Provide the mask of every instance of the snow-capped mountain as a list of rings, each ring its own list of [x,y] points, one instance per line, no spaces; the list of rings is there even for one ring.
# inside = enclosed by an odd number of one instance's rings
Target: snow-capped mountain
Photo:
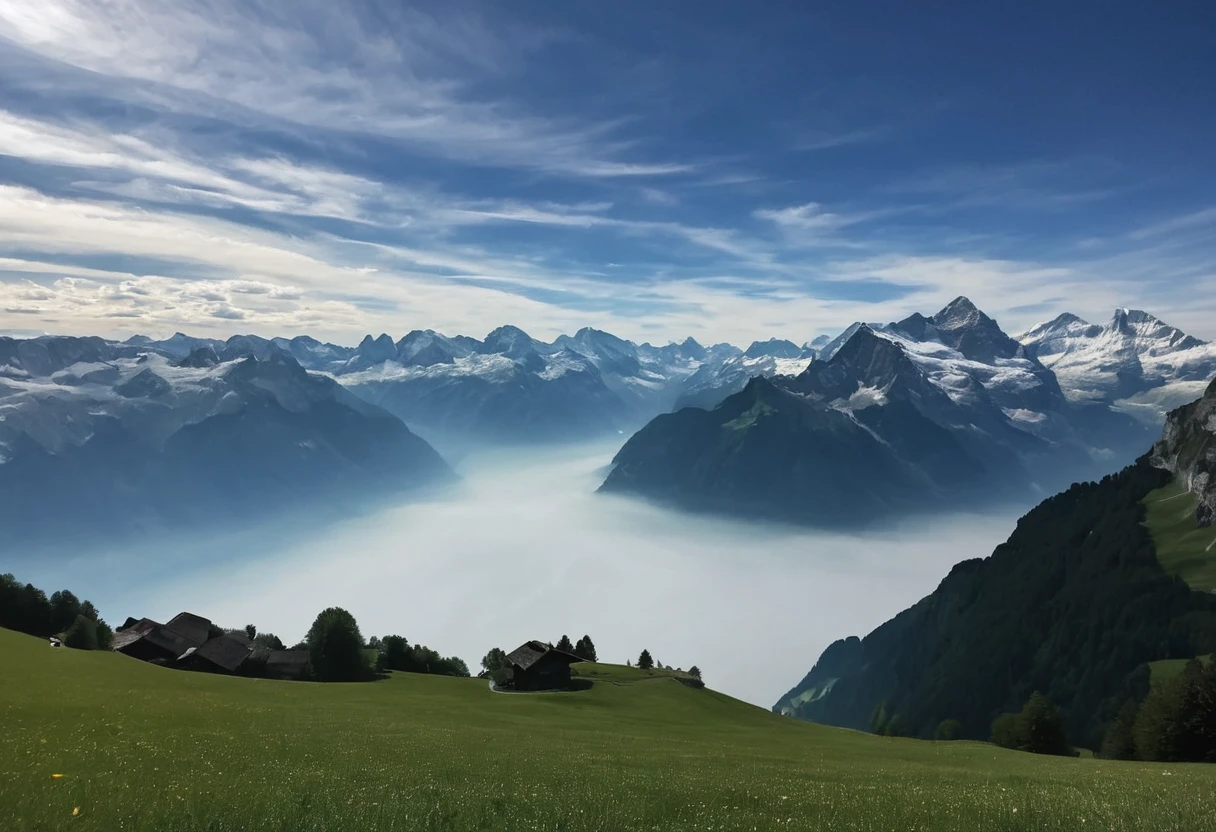
[[[1056,377],[1071,402],[1107,404],[1158,427],[1167,411],[1198,398],[1216,372],[1216,346],[1188,335],[1145,312],[1120,308],[1106,325],[1094,325],[1068,313],[1036,326],[1018,338]]]
[[[389,410],[442,447],[458,452],[475,445],[571,441],[631,431],[674,404],[690,377],[703,368],[739,358],[741,351],[726,343],[705,347],[691,339],[661,347],[635,344],[603,331],[586,328],[546,344],[514,326],[501,326],[480,340],[464,336],[447,337],[430,330],[411,332],[394,345],[388,335],[365,338],[346,361],[321,367],[358,395]],[[758,361],[756,373],[766,372],[772,359]]]
[[[796,375],[804,371],[814,359],[810,356],[780,357],[768,355],[744,355],[730,357],[719,363],[705,363],[684,381],[682,391],[672,409],[677,410],[686,407],[712,409],[728,397],[744,389],[752,378]]]
[[[156,352],[137,342],[118,344],[97,339],[42,338],[26,341],[0,340],[0,521],[8,541],[53,542],[96,533],[131,534],[176,524],[217,523],[264,517],[271,512],[357,505],[374,492],[396,492],[445,482],[453,474],[437,453],[392,415],[359,399],[332,379],[306,371],[291,356],[275,348],[263,360],[253,356],[221,361],[213,343],[202,343],[180,359]]]
[[[1124,416],[1069,403],[1049,369],[965,298],[958,298],[931,318],[919,314],[878,328],[858,323],[820,351],[830,357],[813,361],[798,375],[753,380],[708,413],[691,409],[656,418],[622,447],[603,489],[632,492],[687,506],[819,523],[866,522],[885,514],[938,505],[1005,499],[1026,500],[1061,483],[1103,472],[1145,446],[1145,430]]]

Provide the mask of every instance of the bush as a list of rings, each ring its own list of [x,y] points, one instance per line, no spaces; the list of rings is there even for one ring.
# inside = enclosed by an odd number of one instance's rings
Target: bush
[[[78,614],[70,628],[64,633],[63,644],[70,648],[86,650],[98,650],[100,645],[97,629],[97,623],[83,616]]]
[[[962,732],[962,728],[961,723],[957,720],[951,719],[947,719],[939,723],[934,733],[934,740],[939,741],[954,741],[960,739]]]
[[[310,629],[305,641],[309,652],[313,673],[319,681],[328,682],[362,681],[371,678],[372,673],[364,654],[364,642],[354,617],[342,608],[333,607],[325,610],[319,615]]]

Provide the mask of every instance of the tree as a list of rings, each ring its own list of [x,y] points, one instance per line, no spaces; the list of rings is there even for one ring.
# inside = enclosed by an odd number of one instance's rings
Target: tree
[[[698,666],[694,665],[688,671],[689,675],[698,680],[702,680],[702,672]]]
[[[486,674],[492,676],[495,672],[510,667],[510,663],[505,652],[500,648],[494,647],[486,654],[481,661],[481,667]]]
[[[1136,756],[1141,760],[1165,762],[1216,762],[1216,660],[1210,660],[1206,668],[1200,662],[1192,660],[1180,674],[1155,685],[1139,708],[1132,733]]]
[[[74,623],[76,619],[81,613],[81,603],[75,595],[67,590],[62,590],[52,594],[49,600],[50,608],[50,629],[52,633],[65,633]]]
[[[1004,713],[993,721],[991,741],[998,746],[1040,754],[1067,756],[1073,754],[1067,738],[1062,715],[1058,709],[1039,692],[1035,692],[1017,714]]]
[[[244,632],[247,638],[252,642],[256,639],[258,634],[256,626],[252,624],[249,624],[244,627]]]
[[[584,635],[576,644],[574,648],[574,653],[585,661],[592,662],[597,662],[597,654],[596,649],[589,635]]]
[[[255,646],[271,651],[280,651],[285,650],[284,644],[277,636],[271,633],[259,633],[253,637],[252,642]]]
[[[1128,700],[1123,706],[1106,731],[1100,751],[1100,756],[1108,759],[1125,760],[1133,760],[1137,758],[1134,734],[1139,705],[1135,700]]]
[[[313,672],[320,681],[329,682],[360,681],[370,678],[370,668],[363,652],[364,642],[354,617],[342,608],[332,607],[325,610],[319,615],[310,629],[306,638]]]
[[[961,723],[957,720],[951,719],[947,719],[939,723],[934,733],[934,740],[939,741],[954,741],[960,738],[962,731]]]
[[[1016,713],[1003,713],[994,720],[991,727],[991,742],[996,745],[1005,748],[1017,750],[1022,746],[1023,740],[1020,722]]]
[[[64,643],[67,647],[84,650],[96,650],[100,647],[97,623],[83,615],[78,614],[70,628],[64,633]]]
[[[574,647],[568,635],[563,634],[557,644],[555,649],[563,652],[570,653],[574,653]]]
[[[649,671],[654,668],[654,661],[648,650],[643,649],[637,662],[637,667],[642,670]]]
[[[871,714],[869,721],[869,725],[871,732],[878,735],[882,735],[886,733],[887,724],[891,720],[887,710],[886,700],[882,700],[877,704]]]
[[[1058,708],[1039,692],[1035,692],[1026,703],[1020,715],[1024,737],[1024,750],[1032,753],[1062,756],[1068,756],[1073,753],[1067,738],[1063,718]]]
[[[387,635],[381,639],[381,653],[383,667],[390,670],[405,671],[411,671],[415,669],[413,662],[413,656],[407,640],[399,635]]]

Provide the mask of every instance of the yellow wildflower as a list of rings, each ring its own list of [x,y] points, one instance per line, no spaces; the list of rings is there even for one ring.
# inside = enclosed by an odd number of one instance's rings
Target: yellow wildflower
[[[75,806],[72,812],[72,816],[75,817],[79,816],[80,812],[80,808]]]

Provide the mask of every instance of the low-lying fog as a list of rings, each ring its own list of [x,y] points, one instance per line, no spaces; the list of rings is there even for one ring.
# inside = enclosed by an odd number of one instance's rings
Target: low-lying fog
[[[398,633],[448,655],[460,655],[476,673],[481,657],[494,645],[509,650],[528,639],[591,636],[603,661],[624,662],[646,648],[664,665],[701,667],[708,685],[768,708],[811,667],[824,647],[837,638],[865,633],[932,590],[956,561],[988,554],[1013,529],[1013,514],[944,516],[894,532],[842,535],[681,515],[631,500],[594,494],[615,447],[594,446],[571,450],[506,454],[465,461],[465,485],[457,496],[385,510],[294,542],[269,544],[263,539],[191,541],[129,556],[83,556],[69,564],[0,564],[49,591],[65,587],[93,600],[113,626],[129,615],[165,620],[184,608],[231,627],[252,623],[295,644],[321,609],[335,604],[353,611],[365,636]]]

